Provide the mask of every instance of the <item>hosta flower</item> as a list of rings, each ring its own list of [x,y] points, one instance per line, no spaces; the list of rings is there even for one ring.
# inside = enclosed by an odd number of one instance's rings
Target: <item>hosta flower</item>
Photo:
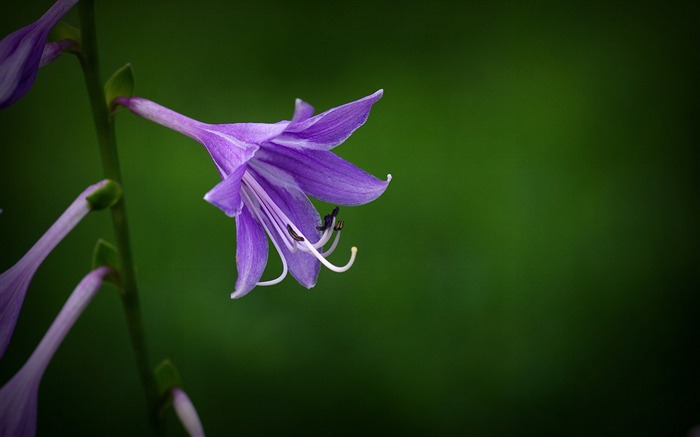
[[[25,95],[32,86],[39,68],[55,59],[68,44],[68,42],[55,42],[47,44],[46,40],[50,31],[67,12],[76,4],[79,0],[58,0],[39,20],[8,35],[0,41],[0,110],[11,105]]]
[[[86,188],[50,228],[18,262],[0,275],[0,358],[3,356],[15,327],[23,301],[30,283],[36,271],[42,262],[63,238],[92,210],[98,210],[109,206],[119,198],[120,190],[113,181],[105,180]]]
[[[76,320],[99,289],[102,282],[103,277],[112,271],[107,267],[99,267],[88,274],[75,289],[38,346],[24,365],[0,390],[0,436],[35,436],[36,428],[38,390],[44,372],[57,349]]]
[[[310,288],[315,285],[321,264],[334,271],[346,271],[354,261],[356,249],[352,248],[350,261],[345,266],[336,266],[326,259],[336,247],[343,223],[337,219],[337,209],[322,219],[306,195],[337,205],[359,205],[374,200],[384,192],[391,178],[382,181],[329,151],[343,142],[367,120],[371,106],[383,96],[381,90],[369,96],[313,116],[314,109],[307,103],[297,99],[292,120],[269,124],[263,123],[207,124],[189,118],[143,98],[117,98],[116,102],[129,108],[133,113],[179,132],[201,143],[210,154],[223,180],[205,195],[205,199],[236,219],[237,239],[236,261],[238,276],[232,298],[242,297],[257,285],[270,285],[280,282],[288,272],[303,286]],[[260,282],[268,257],[267,232],[283,263],[283,272],[276,280]],[[335,239],[326,251],[323,247],[330,242],[335,231]]]
[[[196,410],[190,399],[184,391],[177,387],[173,387],[170,391],[172,398],[173,407],[181,423],[191,437],[204,437],[205,435],[203,428]]]

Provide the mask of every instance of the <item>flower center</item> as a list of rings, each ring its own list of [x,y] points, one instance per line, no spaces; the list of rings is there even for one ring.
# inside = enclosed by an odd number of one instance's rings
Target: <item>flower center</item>
[[[285,257],[279,245],[278,240],[282,242],[290,252],[294,253],[298,250],[310,254],[316,258],[329,269],[336,272],[346,272],[352,265],[356,257],[357,248],[352,246],[350,260],[343,266],[337,266],[331,263],[326,259],[337,247],[340,237],[340,232],[343,228],[344,222],[336,219],[339,210],[337,206],[331,213],[325,216],[322,224],[316,227],[322,233],[317,242],[312,243],[307,236],[294,224],[250,173],[246,171],[242,178],[242,192],[244,201],[257,220],[261,223],[270,238],[280,257],[283,264],[283,272],[278,278],[268,281],[257,282],[258,286],[274,285],[282,281],[287,274],[288,268]],[[319,252],[330,240],[335,230],[336,236],[330,248],[324,252]]]

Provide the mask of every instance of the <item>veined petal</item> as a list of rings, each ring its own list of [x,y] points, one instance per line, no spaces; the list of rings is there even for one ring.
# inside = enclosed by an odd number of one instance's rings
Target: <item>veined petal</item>
[[[249,123],[238,125],[216,125],[206,124],[176,112],[152,101],[139,97],[126,98],[120,97],[114,101],[126,107],[136,115],[152,121],[189,137],[201,143],[207,150],[215,163],[222,179],[226,179],[240,167],[252,158],[258,146],[253,140],[260,138],[266,139],[284,130],[285,123],[281,126]]]
[[[253,289],[262,276],[265,268],[268,256],[268,243],[262,225],[255,220],[246,206],[244,206],[240,214],[236,215],[236,230],[237,240],[236,263],[238,274],[234,291],[231,296],[233,298],[238,298],[243,296]]]
[[[292,123],[283,134],[274,139],[274,143],[290,147],[321,150],[329,150],[340,144],[346,139],[367,120],[372,105],[382,97],[383,90],[380,90],[371,95],[350,103],[332,109],[307,119],[302,118],[308,114],[310,106],[302,102],[297,104],[297,109],[295,113],[295,118],[299,118],[303,121]]]
[[[331,152],[322,150],[299,150],[283,147],[265,147],[260,149],[256,154],[253,165],[262,167],[260,171],[273,174],[281,171],[291,176],[302,191],[311,196],[330,203],[349,206],[368,203],[381,195],[389,184],[391,177],[384,181],[377,178]]]
[[[36,77],[48,33],[59,20],[76,4],[78,0],[58,0],[39,20],[8,35],[0,41],[0,109],[6,108],[24,96],[30,89]]]
[[[44,34],[33,24],[8,35],[0,43],[0,89],[0,109],[6,108],[24,96],[32,86],[37,74],[45,40]]]
[[[209,125],[211,130],[215,130],[232,136],[242,141],[253,144],[258,144],[270,140],[284,132],[290,123],[289,121],[282,121],[275,123],[245,123],[223,124]]]
[[[320,216],[313,205],[302,191],[297,188],[290,186],[282,187],[270,181],[259,173],[249,167],[249,171],[271,199],[306,237],[310,239],[312,243],[317,242],[320,234],[316,227],[321,223]],[[315,285],[320,269],[320,263],[314,256],[300,250],[291,252],[276,232],[272,232],[270,237],[274,238],[283,255],[287,261],[289,271],[300,284],[307,288],[311,288]]]
[[[206,201],[216,206],[229,216],[234,217],[240,214],[243,206],[241,195],[241,179],[246,169],[246,165],[241,165],[235,171],[209,191],[204,197]]]
[[[127,108],[134,114],[180,133],[200,142],[200,133],[206,132],[204,123],[200,122],[147,99],[139,97],[133,97],[129,98],[123,97],[117,97],[115,102]]]

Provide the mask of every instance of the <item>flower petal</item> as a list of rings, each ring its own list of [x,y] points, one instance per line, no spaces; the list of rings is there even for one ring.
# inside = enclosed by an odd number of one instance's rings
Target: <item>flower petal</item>
[[[302,191],[311,196],[327,202],[348,206],[364,204],[374,200],[382,194],[388,186],[391,176],[385,181],[379,179],[347,161],[328,151],[318,150],[299,150],[283,147],[269,147],[265,146],[259,150],[251,164],[262,172],[268,174],[285,173],[291,176]]]
[[[225,179],[213,187],[210,191],[205,194],[204,199],[220,209],[228,216],[234,217],[240,214],[243,206],[241,195],[241,179],[246,169],[246,165],[241,165],[236,169]]]
[[[320,216],[313,205],[300,189],[292,186],[283,187],[276,184],[249,167],[248,171],[262,187],[270,198],[275,203],[303,234],[307,238],[313,243],[318,241],[320,234],[316,227],[321,223]],[[300,250],[292,252],[288,249],[278,234],[274,230],[270,236],[274,238],[281,250],[283,255],[287,261],[289,271],[300,284],[307,288],[311,288],[315,285],[320,269],[320,262],[314,256]],[[270,224],[268,228],[272,229]]]
[[[209,125],[210,130],[218,131],[234,137],[244,142],[256,144],[270,140],[284,132],[291,122],[287,121],[281,121],[276,123],[241,123],[225,124]]]
[[[0,69],[2,73],[0,77],[0,109],[6,108],[24,96],[30,89],[36,77],[48,33],[59,20],[76,4],[79,0],[58,0],[39,20],[8,35],[0,41]]]
[[[0,76],[0,109],[6,108],[24,96],[30,89],[36,77],[44,45],[45,34],[33,24],[4,37],[0,44],[0,66],[3,72]]]
[[[275,143],[290,147],[323,150],[329,150],[340,144],[346,139],[358,128],[364,124],[368,117],[372,105],[382,97],[383,90],[380,90],[371,95],[350,103],[334,108],[310,118],[306,118],[310,105],[298,102],[293,121],[282,135],[274,139]]]
[[[180,387],[175,387],[170,390],[172,398],[173,407],[182,425],[191,437],[204,437],[205,435],[202,425],[196,410],[192,402],[185,392]]]
[[[314,108],[309,104],[305,102],[300,99],[296,99],[295,104],[295,111],[291,123],[297,123],[306,120],[312,116],[314,112]]]
[[[268,256],[268,242],[261,224],[256,221],[247,207],[244,206],[240,214],[236,215],[236,233],[237,237],[236,264],[238,275],[236,282],[235,289],[230,298],[239,298],[245,295],[253,289],[262,276],[265,268]]]
[[[36,428],[37,406],[38,389],[43,375],[53,356],[71,328],[100,288],[105,275],[113,273],[109,267],[103,266],[95,269],[85,276],[71,294],[56,318],[30,357],[21,368],[0,390],[0,436],[34,436]]]

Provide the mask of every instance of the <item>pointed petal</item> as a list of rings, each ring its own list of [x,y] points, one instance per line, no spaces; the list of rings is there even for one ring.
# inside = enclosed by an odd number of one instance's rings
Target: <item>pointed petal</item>
[[[253,217],[247,207],[244,206],[240,214],[236,216],[236,232],[237,238],[236,265],[238,273],[234,292],[232,293],[231,298],[239,298],[245,295],[253,289],[262,276],[265,268],[268,256],[268,243],[262,226]]]
[[[385,181],[379,179],[341,158],[329,151],[317,150],[299,150],[283,147],[263,147],[257,153],[251,165],[261,167],[260,171],[268,174],[285,173],[291,176],[302,191],[311,196],[327,202],[348,206],[364,204],[374,200],[382,194],[388,186],[391,176]]]
[[[313,205],[300,189],[292,186],[283,187],[275,184],[259,173],[249,168],[251,174],[275,203],[312,243],[319,240],[319,232],[316,228],[320,223],[320,216]],[[289,251],[280,237],[276,232],[272,232],[271,238],[275,239],[287,261],[289,270],[293,277],[302,285],[307,288],[311,288],[315,285],[320,269],[320,262],[310,254],[298,250],[294,252]]]
[[[228,216],[234,217],[240,214],[243,206],[241,195],[241,179],[246,169],[247,165],[241,165],[230,175],[205,194],[204,199],[220,209]]]
[[[309,104],[305,102],[300,99],[296,99],[295,104],[295,111],[291,123],[297,123],[306,120],[312,116],[314,112],[314,108]]]
[[[303,104],[298,103],[295,118],[302,118],[303,120],[291,124],[283,134],[274,139],[275,143],[291,147],[324,150],[329,150],[340,144],[346,139],[358,128],[364,124],[368,117],[372,105],[382,97],[383,89],[371,95],[350,103],[334,108],[310,118],[304,119],[308,110]]]

